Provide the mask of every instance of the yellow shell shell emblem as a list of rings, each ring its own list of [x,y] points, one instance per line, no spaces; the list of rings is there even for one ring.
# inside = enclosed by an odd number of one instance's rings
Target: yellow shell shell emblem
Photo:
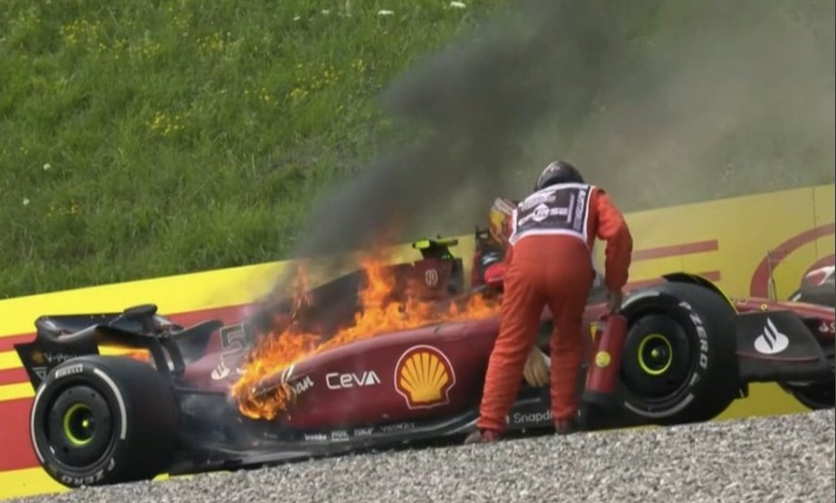
[[[408,349],[400,358],[395,369],[395,376],[396,390],[405,398],[409,408],[429,408],[449,403],[448,391],[455,385],[455,375],[451,364],[446,356],[437,349],[431,346],[420,345]]]
[[[606,367],[611,364],[611,356],[608,352],[604,351],[600,351],[596,354],[595,361],[596,365],[601,368]]]

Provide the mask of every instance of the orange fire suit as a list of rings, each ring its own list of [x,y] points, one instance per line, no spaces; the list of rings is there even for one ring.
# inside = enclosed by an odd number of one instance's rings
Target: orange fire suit
[[[583,356],[582,317],[595,275],[592,262],[592,248],[596,238],[606,240],[605,283],[610,290],[620,290],[626,285],[632,250],[632,237],[622,214],[603,190],[593,185],[581,184],[562,184],[548,187],[531,195],[518,205],[512,217],[508,252],[506,256],[500,330],[489,361],[477,429],[502,432],[507,428],[506,419],[521,384],[525,362],[533,346],[544,307],[548,307],[554,318],[554,331],[550,342],[551,362],[551,400],[553,420],[571,419],[577,412],[578,406],[576,383]]]

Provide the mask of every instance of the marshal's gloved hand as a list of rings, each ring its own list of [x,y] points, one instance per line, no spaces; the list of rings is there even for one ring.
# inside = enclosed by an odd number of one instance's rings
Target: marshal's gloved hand
[[[526,382],[533,387],[544,387],[550,384],[550,358],[546,355],[538,348],[534,347],[530,353],[526,362],[523,373]]]

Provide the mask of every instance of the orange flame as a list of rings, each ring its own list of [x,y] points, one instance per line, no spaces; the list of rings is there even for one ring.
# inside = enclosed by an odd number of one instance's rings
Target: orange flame
[[[297,275],[296,295],[294,299],[295,310],[290,323],[280,334],[269,333],[253,351],[244,366],[243,373],[231,390],[232,396],[237,400],[240,412],[244,415],[254,419],[262,418],[271,420],[287,410],[295,397],[293,390],[282,382],[269,387],[269,391],[261,391],[259,386],[265,378],[275,376],[301,359],[344,344],[385,334],[450,321],[459,321],[489,317],[498,314],[499,301],[473,296],[461,303],[452,302],[443,308],[439,308],[438,304],[422,301],[408,288],[405,302],[390,302],[389,298],[397,286],[397,278],[392,270],[387,268],[382,260],[372,257],[361,260],[361,269],[366,273],[367,284],[358,294],[360,308],[354,318],[354,324],[340,330],[327,341],[323,341],[321,334],[303,331],[294,323],[298,309],[310,300],[305,293],[307,289],[307,277],[303,271]]]

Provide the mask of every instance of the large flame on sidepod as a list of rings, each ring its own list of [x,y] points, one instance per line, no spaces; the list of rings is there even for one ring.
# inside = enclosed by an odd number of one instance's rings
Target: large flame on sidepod
[[[441,310],[437,304],[422,301],[407,293],[406,301],[398,303],[386,301],[396,286],[397,279],[391,269],[387,269],[384,261],[374,258],[365,258],[360,261],[367,278],[366,286],[358,293],[360,308],[355,316],[353,325],[340,330],[330,339],[323,341],[320,334],[301,330],[291,317],[291,323],[280,333],[268,333],[249,356],[244,366],[242,375],[232,388],[231,393],[243,415],[255,419],[261,418],[271,420],[287,410],[294,398],[293,389],[275,378],[295,362],[339,345],[388,333],[450,321],[459,321],[484,318],[497,315],[499,307],[499,301],[475,295],[460,303],[452,302]],[[307,289],[307,278],[302,269],[297,275],[297,284],[294,299],[297,312],[309,300],[305,293]]]

